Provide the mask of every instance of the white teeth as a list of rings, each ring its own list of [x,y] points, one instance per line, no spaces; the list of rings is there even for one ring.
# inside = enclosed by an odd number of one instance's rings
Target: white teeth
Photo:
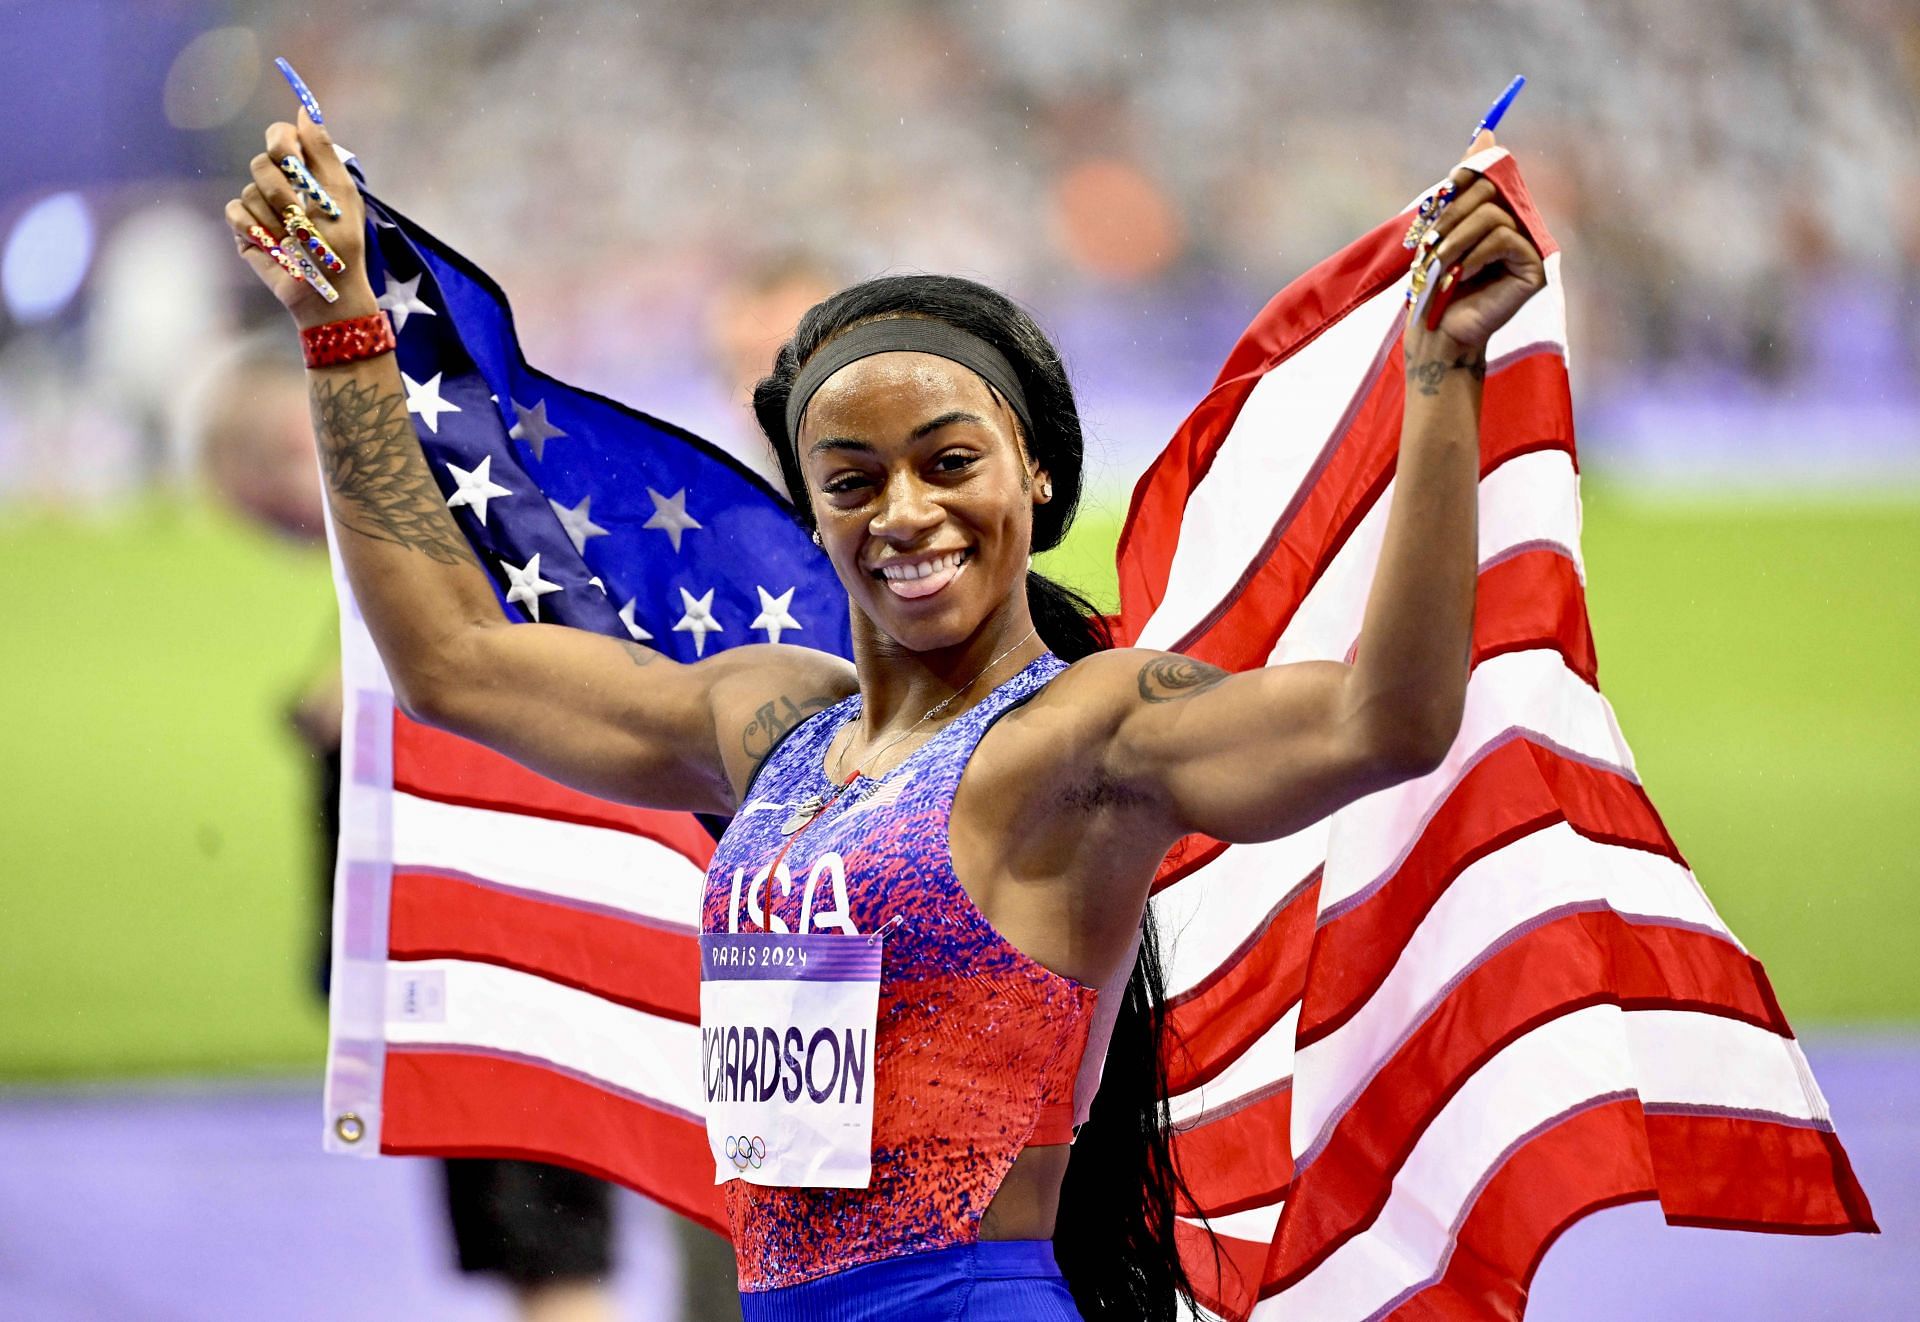
[[[937,573],[958,567],[964,556],[964,552],[953,552],[930,561],[907,565],[884,565],[880,571],[884,578],[894,581],[904,581],[925,578]]]

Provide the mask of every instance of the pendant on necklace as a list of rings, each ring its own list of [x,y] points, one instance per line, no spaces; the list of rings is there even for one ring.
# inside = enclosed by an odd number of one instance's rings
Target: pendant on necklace
[[[829,801],[826,796],[814,794],[808,796],[795,805],[790,815],[782,824],[780,828],[781,834],[790,836],[798,832],[823,811]]]

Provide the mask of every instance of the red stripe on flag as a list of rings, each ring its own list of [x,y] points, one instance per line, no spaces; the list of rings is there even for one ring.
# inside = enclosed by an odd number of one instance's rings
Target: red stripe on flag
[[[1455,1247],[1439,1280],[1405,1299],[1389,1316],[1396,1319],[1456,1319],[1460,1322],[1522,1319],[1531,1279],[1548,1246],[1571,1224],[1594,1211],[1651,1197],[1654,1191],[1638,1102],[1624,1097],[1579,1110],[1518,1147],[1487,1182],[1459,1227]]]
[[[1395,371],[1378,377],[1348,431],[1291,518],[1275,526],[1262,549],[1223,600],[1183,637],[1176,650],[1236,672],[1263,665],[1310,589],[1380,497],[1394,474],[1404,396],[1404,378]],[[1481,428],[1481,478],[1519,455],[1554,449],[1574,455],[1572,415],[1564,361],[1557,353],[1526,354],[1487,378]]]
[[[1257,1300],[1262,1269],[1269,1250],[1266,1244],[1209,1232],[1185,1222],[1175,1221],[1175,1246],[1187,1271],[1196,1301],[1219,1317],[1244,1318]]]
[[[1518,735],[1485,755],[1457,784],[1390,879],[1360,903],[1324,923],[1314,942],[1313,963],[1298,1038],[1302,1047],[1324,1037],[1344,1023],[1377,988],[1424,917],[1462,869],[1518,838],[1563,820],[1589,839],[1651,851],[1685,865],[1642,787],[1624,777],[1563,755]]]
[[[1179,1094],[1209,1081],[1273,1026],[1302,993],[1315,921],[1319,886],[1311,884],[1267,917],[1248,942],[1205,980],[1168,1002],[1167,1033],[1167,1065],[1170,1093]]]
[[[452,958],[478,961],[531,973],[629,1007],[687,1023],[698,1023],[699,954],[696,937],[633,919],[516,894],[481,883],[420,871],[396,871],[393,878],[388,949],[394,959]]]
[[[1869,1202],[1836,1135],[1829,1129],[1654,1106],[1647,1114],[1647,1131],[1664,1212],[1671,1224],[1805,1234],[1878,1233]]]
[[[1152,889],[1156,892],[1185,878],[1217,857],[1228,847],[1225,843],[1203,835],[1194,834],[1183,837],[1174,844],[1163,858],[1157,870]]]
[[[1785,1233],[1877,1232],[1877,1228],[1836,1137],[1825,1130],[1737,1117],[1646,1113],[1630,1097],[1589,1108],[1540,1134],[1515,1151],[1486,1185],[1462,1224],[1443,1279],[1406,1300],[1389,1316],[1398,1319],[1521,1319],[1530,1284],[1546,1252],[1563,1232],[1586,1215],[1604,1208],[1664,1196],[1669,1222]],[[1717,1209],[1715,1214],[1697,1218],[1672,1214],[1674,1200]],[[1663,1148],[1679,1155],[1673,1164],[1660,1159]]]
[[[1173,1156],[1192,1196],[1181,1200],[1179,1211],[1186,1216],[1201,1210],[1214,1217],[1279,1202],[1286,1195],[1293,1176],[1290,1134],[1292,1090],[1284,1080],[1262,1093],[1191,1121],[1175,1123],[1172,1136]]]
[[[386,1154],[501,1157],[556,1162],[631,1188],[725,1235],[727,1219],[702,1125],[538,1064],[448,1050],[412,1051],[389,1046],[384,1075],[381,1151]]]
[[[393,732],[393,777],[396,790],[443,803],[501,811],[623,831],[645,837],[677,851],[704,870],[712,857],[714,840],[691,814],[621,805],[561,785],[484,746],[408,718],[396,709]]]
[[[1506,1046],[1549,1021],[1591,1005],[1616,1004],[1630,1010],[1687,1010],[1718,1014],[1790,1036],[1759,964],[1727,940],[1686,929],[1631,922],[1609,909],[1567,914],[1526,932],[1468,972],[1367,1082],[1338,1120],[1325,1146],[1297,1173],[1275,1273],[1288,1284],[1314,1268],[1342,1244],[1371,1225],[1387,1201],[1398,1172],[1436,1116],[1475,1073]]]
[[[1170,1024],[1184,1036],[1180,1048],[1169,1051],[1168,1066],[1174,1093],[1205,1082],[1224,1070],[1307,990],[1298,1033],[1299,1046],[1318,1041],[1347,1021],[1383,981],[1415,929],[1462,870],[1516,840],[1562,821],[1593,840],[1650,850],[1684,864],[1641,788],[1625,778],[1562,755],[1520,736],[1493,749],[1462,777],[1392,877],[1365,900],[1325,923],[1317,933],[1297,933],[1292,923],[1274,923],[1171,1005]],[[1312,981],[1308,985],[1305,962],[1312,959]]]
[[[1565,554],[1550,548],[1537,548],[1517,553],[1482,570],[1477,580],[1472,661],[1475,665],[1488,658],[1522,650],[1548,648],[1559,652],[1571,670],[1591,686],[1597,687],[1597,663],[1584,594],[1576,565]]]
[[[1399,241],[1406,221],[1396,217],[1297,278],[1269,302],[1233,347],[1213,387],[1135,486],[1116,552],[1123,619],[1130,624],[1129,643],[1163,598],[1181,517],[1191,493],[1205,477],[1259,379],[1372,296],[1406,274],[1409,258]]]
[[[1123,629],[1115,637],[1131,644],[1164,597],[1182,516],[1191,495],[1206,476],[1258,380],[1369,299],[1406,276],[1411,259],[1401,244],[1407,212],[1387,221],[1297,278],[1267,304],[1232,348],[1213,387],[1135,486],[1116,552]],[[1558,250],[1523,182],[1516,162],[1509,156],[1494,164],[1486,174],[1507,201],[1509,209],[1545,257]],[[1564,446],[1572,452],[1570,408]]]

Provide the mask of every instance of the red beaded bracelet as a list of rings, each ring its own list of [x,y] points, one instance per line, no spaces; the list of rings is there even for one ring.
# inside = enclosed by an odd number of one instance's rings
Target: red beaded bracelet
[[[348,364],[373,358],[396,349],[396,341],[387,312],[380,310],[365,316],[341,320],[307,328],[300,333],[307,368],[321,368]]]

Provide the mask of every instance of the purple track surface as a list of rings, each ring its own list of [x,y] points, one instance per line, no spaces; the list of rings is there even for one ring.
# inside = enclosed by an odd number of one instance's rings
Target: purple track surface
[[[454,1273],[434,1164],[415,1160],[358,1161],[320,1153],[318,1098],[312,1085],[226,1084],[0,1092],[0,1318],[53,1322],[135,1319],[145,1322],[267,1317],[284,1320],[430,1318],[456,1322],[509,1319],[509,1301],[496,1287]],[[1530,1317],[1538,1322],[1632,1318],[1852,1319],[1909,1316],[1920,1291],[1920,1038],[1828,1036],[1807,1047],[1884,1233],[1877,1237],[1806,1238],[1667,1228],[1651,1204],[1613,1209],[1578,1224],[1550,1251],[1536,1280]],[[679,1268],[665,1214],[629,1194],[618,1203],[620,1264],[615,1281],[623,1318],[665,1321],[679,1317]],[[731,1289],[728,1282],[690,1283],[694,1288]]]

